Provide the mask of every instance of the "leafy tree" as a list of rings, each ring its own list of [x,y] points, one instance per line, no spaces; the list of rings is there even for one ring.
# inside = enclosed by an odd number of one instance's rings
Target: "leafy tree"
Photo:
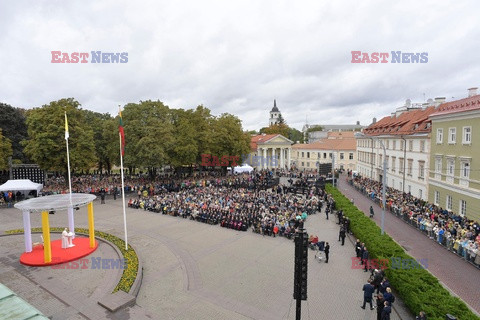
[[[29,138],[23,142],[27,156],[44,169],[54,171],[67,172],[67,161],[65,137],[65,111],[67,111],[69,131],[69,147],[71,171],[87,171],[95,166],[97,159],[95,154],[94,133],[92,127],[87,123],[84,110],[80,108],[80,104],[72,98],[69,98],[51,102],[47,105],[27,111],[27,117],[26,121],[28,129],[28,134]]]
[[[101,173],[105,168],[109,173],[113,159],[109,157],[107,152],[108,144],[114,142],[105,138],[104,134],[108,134],[108,132],[105,132],[104,127],[107,121],[113,118],[107,113],[103,114],[96,112],[85,110],[85,119],[90,125],[93,130],[94,135],[95,149],[96,156],[98,161],[97,166]]]
[[[171,115],[169,108],[159,101],[149,101],[142,101],[138,104],[132,103],[127,104],[122,114],[123,118],[126,144],[125,149],[125,165],[135,168],[146,168],[153,177],[156,173],[156,168],[161,167],[169,163],[170,160],[168,152],[174,143],[174,128]]]
[[[282,124],[273,124],[268,127],[267,127],[260,129],[260,133],[271,134],[280,134],[287,138],[288,138],[289,134],[289,130],[290,128],[284,123]]]
[[[113,165],[120,165],[120,142],[118,126],[119,126],[119,121],[118,116],[115,118],[110,118],[103,121],[102,129],[103,131],[102,136],[104,140],[104,146],[103,153],[105,164],[105,168],[109,174]]]
[[[173,122],[175,129],[175,141],[170,152],[170,164],[175,167],[179,167],[183,165],[193,165],[197,161],[199,145],[197,141],[197,131],[195,130],[194,119],[194,114],[192,110],[187,110],[179,109],[177,110],[171,110],[172,114]]]
[[[302,132],[297,129],[293,128],[289,128],[289,130],[287,138],[289,139],[295,143],[298,141],[301,143],[305,142],[304,141],[304,137]]]
[[[27,132],[27,128],[25,120],[25,109],[15,108],[7,104],[0,103],[0,127],[3,131],[3,135],[11,141],[13,152],[12,157],[14,162],[28,162],[28,160],[25,156],[23,152],[23,147],[21,141],[26,139],[28,136]]]
[[[319,125],[315,125],[307,129],[307,133],[318,131],[322,131],[323,129],[323,127]]]
[[[215,120],[211,113],[209,109],[204,107],[203,105],[199,105],[192,113],[192,122],[196,135],[197,150],[196,163],[200,165],[202,160],[201,157],[202,154],[211,154],[213,151],[213,147],[214,143],[213,139],[214,127],[213,125]]]
[[[2,129],[0,129],[0,168],[1,170],[8,169],[8,157],[12,156],[12,145],[9,139],[2,135]]]

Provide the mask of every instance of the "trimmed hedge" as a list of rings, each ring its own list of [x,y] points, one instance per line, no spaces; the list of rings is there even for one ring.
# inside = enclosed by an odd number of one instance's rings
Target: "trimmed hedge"
[[[103,232],[95,230],[95,236],[103,239],[107,240],[117,246],[122,253],[123,257],[127,263],[119,282],[115,288],[112,293],[114,293],[120,290],[129,293],[130,290],[136,278],[138,270],[138,257],[134,249],[130,245],[128,246],[129,250],[127,252],[125,249],[125,242],[121,239],[113,235]],[[23,233],[25,231],[22,229],[8,230],[4,233],[11,234]],[[82,228],[75,228],[75,233],[89,234],[89,230]],[[51,227],[50,230],[52,232],[62,232],[64,228],[55,227]],[[42,228],[32,228],[31,231],[34,232],[42,232]]]
[[[374,222],[355,206],[339,191],[330,185],[326,185],[326,191],[332,195],[335,200],[337,209],[343,210],[344,215],[350,219],[351,230],[357,238],[364,242],[370,254],[370,258],[383,259],[388,259],[390,265],[385,271],[390,282],[406,305],[413,314],[418,314],[421,310],[425,311],[429,319],[433,319],[444,320],[447,313],[454,315],[457,319],[466,320],[476,320],[480,319],[469,309],[465,303],[458,298],[453,296],[439,283],[438,279],[426,270],[421,268],[403,269],[390,267],[393,258],[410,259],[416,260],[406,253],[403,248],[399,245],[387,234],[381,235],[381,230]]]

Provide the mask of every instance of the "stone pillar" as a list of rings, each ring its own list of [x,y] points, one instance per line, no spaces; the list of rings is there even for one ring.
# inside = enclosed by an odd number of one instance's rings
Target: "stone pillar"
[[[291,167],[291,148],[290,146],[287,150],[287,166],[289,170]]]
[[[283,169],[284,169],[285,165],[285,148],[280,148],[281,152],[280,153],[280,168]]]
[[[265,169],[265,160],[267,153],[267,149],[265,148],[263,148],[262,156],[260,160],[261,162],[261,169]]]

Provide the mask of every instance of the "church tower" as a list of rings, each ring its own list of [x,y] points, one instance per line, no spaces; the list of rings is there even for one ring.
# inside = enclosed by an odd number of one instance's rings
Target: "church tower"
[[[276,100],[274,100],[274,105],[271,111],[270,112],[269,125],[278,124],[282,118],[281,113],[277,107],[276,104]]]

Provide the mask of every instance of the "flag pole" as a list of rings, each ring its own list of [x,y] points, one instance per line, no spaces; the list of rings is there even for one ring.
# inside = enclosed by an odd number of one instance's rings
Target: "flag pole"
[[[70,167],[69,152],[69,146],[68,141],[69,135],[68,128],[67,115],[65,110],[65,136],[67,153],[67,157],[68,175],[69,185],[70,201],[71,199],[72,192]]]
[[[125,250],[128,251],[128,245],[127,228],[126,217],[125,198],[124,177],[123,163],[122,146],[122,137],[120,131],[119,131],[120,151],[121,172],[122,191],[122,195],[123,215],[124,224],[125,242]],[[121,110],[120,112],[120,118],[121,116]],[[120,110],[120,105],[119,108]]]

